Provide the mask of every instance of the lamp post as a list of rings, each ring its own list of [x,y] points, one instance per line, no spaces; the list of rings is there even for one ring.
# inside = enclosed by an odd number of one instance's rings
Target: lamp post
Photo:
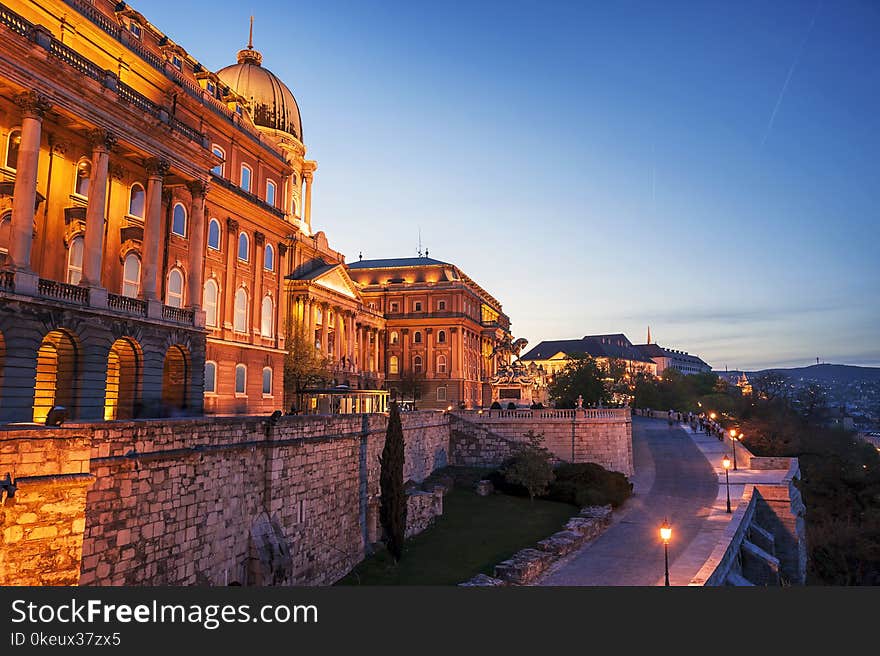
[[[664,521],[660,528],[660,536],[664,543],[665,574],[665,586],[670,586],[669,574],[668,551],[668,544],[672,534],[672,529],[668,522],[668,519],[664,519]]]
[[[733,468],[735,471],[737,470],[736,453],[737,429],[731,428],[729,433],[732,441],[733,459]]]
[[[731,464],[730,458],[725,454],[722,461],[722,464],[725,471],[726,480],[727,496],[727,501],[726,512],[731,513],[730,491],[729,488],[729,471]]]

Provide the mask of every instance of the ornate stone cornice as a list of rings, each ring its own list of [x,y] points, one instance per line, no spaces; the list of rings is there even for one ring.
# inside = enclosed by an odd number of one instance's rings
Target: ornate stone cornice
[[[102,128],[95,128],[87,131],[86,135],[88,142],[93,149],[94,150],[101,150],[110,151],[117,144],[117,137],[111,132]]]
[[[144,167],[149,177],[156,178],[163,178],[168,172],[170,165],[167,160],[160,158],[149,158],[144,161]]]
[[[230,232],[237,233],[239,229],[239,221],[235,220],[228,216],[226,220],[227,230]]]
[[[204,198],[208,189],[208,183],[202,180],[197,179],[195,180],[186,181],[186,185],[193,198],[197,197]]]
[[[257,246],[262,246],[265,242],[265,237],[264,233],[255,230],[254,235],[254,241]]]
[[[52,102],[45,96],[32,90],[18,94],[14,97],[14,101],[19,107],[24,117],[40,119],[44,117],[45,112],[52,108]]]

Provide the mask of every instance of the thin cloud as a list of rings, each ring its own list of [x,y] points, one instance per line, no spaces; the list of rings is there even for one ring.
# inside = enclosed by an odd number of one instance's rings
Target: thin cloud
[[[772,130],[775,119],[784,97],[795,70],[801,59],[807,42],[815,24],[823,0],[819,0],[808,29],[804,38],[801,43],[783,84],[772,112],[770,118],[760,145],[762,150]]]

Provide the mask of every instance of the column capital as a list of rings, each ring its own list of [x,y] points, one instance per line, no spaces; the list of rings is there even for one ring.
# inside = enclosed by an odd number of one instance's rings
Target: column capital
[[[149,177],[154,178],[163,178],[168,172],[170,165],[168,161],[162,158],[149,158],[144,161],[144,166]]]
[[[111,132],[99,127],[88,130],[86,134],[88,142],[94,150],[100,150],[109,151],[117,144],[117,137]]]
[[[262,246],[265,242],[265,234],[259,231],[254,231],[254,241],[257,246]]]
[[[311,184],[313,181],[313,172],[309,171],[303,171],[302,176],[302,178],[306,183]]]
[[[283,242],[279,242],[278,246],[278,250],[279,256],[283,257],[286,256],[288,250],[288,246],[284,243]]]
[[[14,100],[19,107],[24,117],[33,118],[41,120],[44,116],[45,112],[52,108],[52,102],[45,96],[32,90],[15,95]]]
[[[231,217],[227,217],[226,221],[227,229],[230,232],[237,233],[239,229],[239,222]]]
[[[200,198],[204,198],[208,189],[208,182],[198,179],[186,181],[186,185],[191,194],[194,199],[198,197]]]

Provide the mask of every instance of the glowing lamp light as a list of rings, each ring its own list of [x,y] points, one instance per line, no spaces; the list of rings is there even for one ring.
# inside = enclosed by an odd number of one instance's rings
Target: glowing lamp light
[[[672,533],[672,529],[666,518],[660,528],[660,536],[664,543],[668,543],[670,541]]]
[[[725,454],[722,461],[722,465],[725,470],[729,469],[731,466],[731,462],[730,458],[726,455]]]
[[[736,439],[737,433],[736,429],[734,428],[729,431],[731,439]]]
[[[709,415],[712,420],[716,419],[716,415],[717,416],[715,412],[711,412],[710,415]]]
[[[447,411],[451,411],[453,409],[452,405],[450,405],[447,407]]]

